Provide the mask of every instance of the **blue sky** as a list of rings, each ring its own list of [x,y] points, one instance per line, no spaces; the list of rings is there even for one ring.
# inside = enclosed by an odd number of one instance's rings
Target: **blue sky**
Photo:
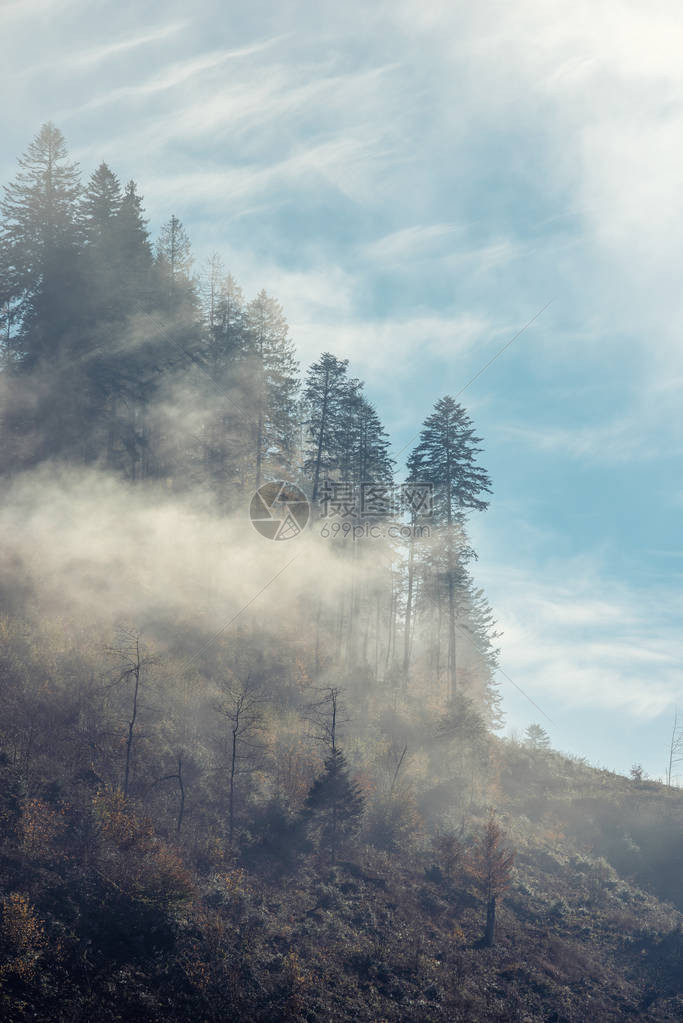
[[[400,449],[410,441],[437,396],[457,392],[547,303],[552,303],[462,395],[483,437],[495,493],[490,510],[471,525],[480,560],[476,570],[502,626],[502,667],[552,719],[552,725],[501,678],[509,727],[522,729],[533,719],[546,725],[555,746],[624,772],[637,760],[653,775],[662,775],[674,704],[683,705],[683,427],[682,263],[683,23],[676,3],[535,2],[459,4],[412,0],[366,5],[347,3],[158,4],[155,9],[104,0],[23,0],[0,7],[5,97],[0,167],[5,182],[42,121],[54,119],[86,173],[104,158],[123,179],[137,179],[154,231],[173,211],[191,233],[198,268],[216,250],[249,295],[263,286],[283,302],[304,365],[325,349],[350,359]]]

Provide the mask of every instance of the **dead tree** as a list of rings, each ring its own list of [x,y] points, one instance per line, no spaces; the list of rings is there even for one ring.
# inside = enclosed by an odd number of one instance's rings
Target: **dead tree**
[[[683,761],[683,726],[678,724],[677,711],[677,707],[674,714],[674,720],[669,747],[668,761],[666,771],[667,785],[670,789],[672,785],[673,771],[674,767]]]
[[[228,815],[229,839],[231,844],[234,837],[236,815],[235,810],[237,778],[244,768],[244,763],[252,760],[263,747],[257,738],[263,723],[262,709],[265,697],[258,687],[247,678],[246,682],[235,684],[229,687],[218,703],[218,711],[226,720],[229,726],[228,739],[228,776],[229,780]]]
[[[125,682],[132,682],[132,694],[126,739],[123,790],[124,799],[128,797],[135,730],[139,708],[140,688],[144,670],[159,662],[157,658],[151,656],[143,657],[140,632],[136,629],[119,628],[118,633],[118,642],[116,647],[110,648],[110,652],[120,659],[117,676],[112,685],[116,687]]]

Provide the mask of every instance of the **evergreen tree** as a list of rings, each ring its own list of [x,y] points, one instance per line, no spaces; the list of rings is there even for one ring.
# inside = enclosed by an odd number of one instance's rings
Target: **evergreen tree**
[[[359,435],[357,476],[361,482],[390,486],[393,480],[394,461],[389,454],[390,444],[389,438],[374,407],[365,396],[361,396],[358,412],[358,429]]]
[[[64,137],[53,124],[44,125],[19,162],[19,174],[4,190],[0,236],[0,298],[2,302],[5,360],[23,379],[12,383],[11,403],[2,413],[6,442],[2,456],[7,463],[36,461],[51,455],[70,453],[81,456],[84,425],[90,421],[88,385],[83,381],[83,368],[88,356],[88,337],[82,328],[83,284],[80,254],[82,235],[79,211],[80,187],[77,166],[69,162]]]
[[[145,411],[159,383],[161,371],[166,361],[163,354],[164,340],[164,324],[160,310],[162,303],[142,201],[134,181],[130,180],[125,187],[114,220],[107,249],[107,264],[113,277],[112,316],[106,348],[108,367],[107,374],[108,425],[107,434],[107,463],[134,479],[144,472],[149,445]]]
[[[91,176],[87,185],[81,205],[81,211],[86,242],[91,246],[110,245],[113,226],[116,222],[121,209],[122,197],[120,182],[104,161]]]
[[[485,826],[474,845],[470,859],[470,873],[486,902],[486,925],[483,941],[486,946],[493,946],[495,939],[496,910],[498,901],[510,885],[515,856],[514,852],[506,845],[502,831],[492,809]]]
[[[440,529],[445,545],[445,577],[448,601],[448,670],[451,701],[455,696],[457,679],[456,646],[457,586],[463,575],[463,561],[470,549],[464,536],[463,527],[466,512],[471,509],[485,510],[489,503],[480,496],[491,491],[490,478],[485,470],[477,464],[476,456],[481,450],[481,438],[476,436],[473,425],[465,409],[448,395],[436,402],[433,413],[425,420],[418,443],[408,459],[408,482],[428,484],[432,491],[432,522]]]
[[[32,366],[45,357],[53,364],[73,333],[73,320],[77,313],[77,305],[74,301],[79,268],[78,259],[81,237],[79,210],[80,186],[77,166],[69,162],[64,137],[54,125],[47,123],[41,129],[19,162],[20,170],[14,181],[4,188],[4,198],[0,205],[2,220],[0,239],[3,296],[17,306],[15,321],[19,326],[19,348],[23,365]]]
[[[280,304],[263,290],[248,305],[245,318],[248,341],[248,370],[250,385],[251,422],[247,424],[251,429],[254,464],[254,483],[257,488],[264,480],[286,478],[291,472],[295,447],[298,368],[286,321]]]
[[[226,276],[221,259],[214,255],[208,262],[202,281],[201,293],[203,301],[206,341],[203,357],[203,370],[200,381],[206,412],[202,431],[203,459],[209,481],[224,507],[230,504],[233,491],[242,492],[249,477],[249,460],[252,453],[249,435],[244,425],[250,421],[249,393],[249,342],[242,290],[231,275]]]
[[[357,831],[364,811],[364,799],[356,783],[351,780],[343,751],[333,744],[324,766],[324,771],[314,782],[307,796],[304,812],[305,818],[319,828],[319,849],[328,854],[332,864],[336,863],[336,857],[342,843]]]
[[[88,285],[84,308],[87,315],[87,328],[91,335],[93,355],[88,364],[90,389],[97,407],[97,415],[90,439],[93,458],[106,452],[106,463],[135,477],[143,462],[145,443],[143,411],[156,383],[157,369],[149,370],[150,354],[158,364],[158,349],[154,352],[157,329],[138,322],[139,317],[153,314],[160,301],[155,301],[151,252],[141,204],[134,182],[129,182],[123,194],[117,176],[103,162],[91,176],[81,205],[86,243],[84,275]]]
[[[141,197],[138,195],[136,183],[130,179],[125,188],[116,219],[116,260],[121,274],[119,286],[122,300],[129,311],[135,311],[151,303],[151,274],[153,262],[152,251]]]
[[[481,450],[481,438],[477,437],[472,422],[465,409],[447,395],[435,403],[433,413],[425,420],[418,443],[408,459],[408,480],[432,484],[434,521],[450,525],[463,520],[466,510],[485,510],[489,503],[479,495],[491,492],[491,482],[487,472],[477,464],[476,457]]]
[[[156,246],[156,259],[163,291],[171,305],[176,306],[189,296],[192,287],[190,275],[193,262],[189,237],[181,221],[173,214],[162,228]]]
[[[526,745],[535,750],[546,750],[550,748],[550,739],[547,733],[543,727],[536,723],[532,723],[526,728],[524,741]]]
[[[344,402],[348,394],[348,383],[347,376],[348,360],[341,360],[327,352],[309,368],[304,388],[305,425],[308,433],[308,453],[303,464],[304,471],[312,480],[312,500],[317,501],[322,480],[328,478],[333,471],[339,468],[344,416]]]

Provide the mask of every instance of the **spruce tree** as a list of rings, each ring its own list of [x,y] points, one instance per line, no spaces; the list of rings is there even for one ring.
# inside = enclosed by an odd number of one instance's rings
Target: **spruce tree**
[[[347,376],[348,360],[341,360],[327,351],[308,370],[304,390],[305,425],[307,430],[308,452],[303,465],[304,471],[312,479],[312,492],[311,497],[314,502],[318,499],[321,482],[340,467],[343,438],[345,403],[348,399],[349,389]]]
[[[480,495],[491,493],[491,482],[487,472],[477,462],[481,442],[465,409],[449,395],[436,402],[433,412],[425,421],[418,443],[408,459],[408,482],[430,485],[432,493],[432,509],[431,522],[437,527],[442,538],[445,556],[445,577],[448,605],[448,668],[450,699],[455,699],[457,680],[456,645],[457,589],[464,576],[464,562],[472,553],[464,533],[465,515],[470,509],[485,510],[489,503]]]
[[[325,761],[323,773],[315,780],[307,796],[304,811],[305,819],[319,830],[319,850],[329,856],[330,862],[334,865],[340,846],[358,830],[364,810],[364,798],[356,783],[351,780],[345,758],[341,749],[333,744]]]
[[[0,242],[3,296],[16,306],[15,323],[18,328],[18,349],[22,364],[29,368],[46,359],[54,366],[60,355],[67,354],[73,334],[74,321],[78,313],[79,253],[82,235],[79,212],[80,184],[77,166],[69,162],[64,137],[52,123],[46,123],[19,160],[20,170],[13,182],[4,188],[4,198],[0,204],[2,219]]]
[[[156,261],[161,283],[162,291],[170,305],[175,308],[190,296],[192,289],[191,277],[192,257],[189,237],[182,222],[173,214],[170,219],[163,225],[156,246]]]
[[[249,476],[250,438],[245,426],[250,419],[248,375],[249,371],[248,337],[244,301],[242,290],[231,275],[226,276],[221,259],[214,255],[209,261],[203,277],[201,289],[203,305],[205,340],[199,384],[206,407],[202,432],[203,460],[209,482],[224,508],[229,506],[236,495],[242,491]]]
[[[86,243],[91,246],[110,245],[112,232],[121,209],[122,197],[120,181],[104,161],[91,176],[86,187],[81,206],[81,212]]]
[[[532,723],[526,729],[524,735],[524,741],[526,745],[535,750],[548,750],[550,747],[550,739],[547,733],[543,727],[537,723]]]
[[[515,857],[514,851],[506,844],[504,835],[496,819],[495,812],[491,810],[486,824],[477,838],[470,855],[469,870],[472,878],[482,894],[486,904],[486,923],[483,944],[488,947],[494,946],[495,937],[496,913],[498,902],[510,885]]]
[[[88,383],[84,380],[84,367],[90,355],[90,339],[83,327],[82,233],[79,209],[80,187],[77,166],[69,162],[64,137],[54,125],[45,123],[19,162],[19,174],[4,190],[0,236],[0,299],[2,303],[5,359],[14,372],[10,404],[2,412],[6,441],[2,455],[4,464],[26,463],[58,455],[83,456],[83,435],[90,420]]]
[[[374,407],[365,396],[361,396],[358,412],[358,431],[359,435],[357,475],[361,482],[390,486],[393,480],[394,461],[389,454],[390,444],[388,435]]]
[[[249,402],[251,411],[249,426],[251,431],[254,466],[254,483],[257,488],[263,481],[286,478],[291,474],[295,449],[297,394],[299,388],[297,363],[287,323],[280,303],[263,290],[248,305],[245,318],[248,343],[248,377],[250,392]]]
[[[116,219],[116,239],[115,258],[120,272],[119,287],[122,300],[130,313],[152,305],[152,284],[151,275],[153,263],[152,250],[141,198],[138,194],[136,183],[131,179],[125,187]]]

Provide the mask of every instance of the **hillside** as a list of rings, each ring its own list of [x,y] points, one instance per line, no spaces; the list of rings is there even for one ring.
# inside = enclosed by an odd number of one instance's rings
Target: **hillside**
[[[262,289],[248,298],[216,254],[195,274],[189,234],[173,213],[152,240],[138,188],[101,163],[84,182],[57,126],[47,122],[27,148],[0,208],[0,1017],[13,1023],[217,1023],[221,1021],[502,1021],[570,1023],[682,1019],[683,794],[635,775],[630,780],[555,753],[541,725],[530,724],[522,742],[501,738],[500,630],[477,576],[472,519],[487,512],[494,491],[477,425],[455,395],[437,395],[421,420],[403,412],[395,457],[379,412],[348,359],[325,349],[303,368],[280,302]],[[570,620],[588,621],[596,608],[593,592]],[[674,724],[670,766],[683,751],[683,729]],[[554,693],[564,691],[559,667],[549,668]],[[504,539],[514,554],[515,530],[507,524]],[[659,680],[652,689],[660,701],[669,690]],[[615,704],[625,699],[612,671]]]
[[[232,843],[217,822],[209,832],[202,824],[213,801],[187,763],[185,817],[179,832],[174,777],[160,803],[152,792],[125,800],[91,768],[74,770],[68,745],[35,762],[30,798],[22,781],[22,765],[3,757],[2,924],[1,1018],[16,1021],[145,1021],[226,1020],[549,1021],[678,1020],[683,1009],[681,882],[683,794],[654,783],[632,781],[548,750],[534,749],[469,727],[457,734],[425,713],[418,725],[414,708],[399,708],[360,727],[348,751],[366,804],[361,830],[345,840],[333,865],[302,810],[307,779],[320,771],[320,759],[279,761],[293,799],[274,799],[263,784],[240,808],[239,828]],[[509,887],[499,902],[495,944],[484,947],[485,901],[471,869],[473,849],[492,803],[516,859]],[[379,751],[390,749],[399,730],[408,750],[399,771]],[[59,737],[58,693],[42,690],[55,739]]]

